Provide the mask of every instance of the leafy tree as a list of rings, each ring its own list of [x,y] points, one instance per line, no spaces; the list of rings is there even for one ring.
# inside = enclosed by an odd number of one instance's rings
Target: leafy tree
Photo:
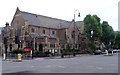
[[[90,14],[85,17],[83,23],[84,21],[84,32],[87,37],[90,41],[89,44],[93,44],[94,45],[89,45],[89,47],[93,50],[95,50],[96,46],[94,43],[94,40],[97,39],[101,39],[102,35],[102,27],[100,21],[101,19],[96,15],[91,16]],[[90,32],[93,31],[93,33]],[[99,42],[100,42],[100,41],[99,40]]]
[[[102,26],[102,32],[103,34],[101,38],[101,41],[105,44],[106,48],[108,48],[112,46],[114,41],[115,35],[113,28],[109,25],[107,21],[103,21]]]
[[[95,37],[100,38],[101,38],[102,34],[102,29],[100,21],[100,18],[96,15],[91,16],[90,14],[88,15],[84,18],[84,29],[85,33],[89,40],[90,39],[92,39],[97,38]],[[93,33],[92,35],[91,32],[92,30],[93,32]],[[92,36],[92,38],[91,38],[91,34]]]
[[[115,31],[115,37],[113,45],[113,48],[120,49],[120,31]]]

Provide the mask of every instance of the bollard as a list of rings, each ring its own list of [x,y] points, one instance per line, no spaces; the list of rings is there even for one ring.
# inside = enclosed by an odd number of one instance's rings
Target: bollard
[[[108,51],[106,49],[106,55],[108,55]]]
[[[6,54],[4,52],[3,56],[3,60],[6,60]]]
[[[64,56],[65,55],[61,54],[61,58],[64,58]]]
[[[22,61],[22,55],[20,54],[18,54],[18,61]]]
[[[112,50],[112,56],[114,54]]]

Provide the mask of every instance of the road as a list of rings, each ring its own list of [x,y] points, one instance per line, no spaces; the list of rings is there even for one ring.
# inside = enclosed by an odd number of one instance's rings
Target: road
[[[52,59],[38,58],[31,60],[24,60],[21,62],[6,61],[2,61],[2,72],[5,73],[118,73],[118,55],[116,54],[112,56],[95,55],[83,55],[75,57],[69,58]]]
[[[2,57],[0,55],[0,75],[2,72]]]

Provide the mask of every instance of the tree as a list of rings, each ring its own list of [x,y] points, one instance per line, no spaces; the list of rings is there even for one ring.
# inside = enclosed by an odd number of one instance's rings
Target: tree
[[[90,14],[85,17],[83,23],[84,21],[84,32],[88,39],[91,41],[90,44],[93,43],[94,43],[94,39],[97,38],[97,39],[101,39],[102,35],[102,27],[100,21],[101,19],[96,15],[91,16]],[[93,31],[93,33],[90,32]],[[92,36],[92,37],[91,38],[91,36]]]
[[[96,38],[94,37],[101,38],[102,34],[102,29],[100,21],[100,18],[96,15],[91,16],[90,14],[88,15],[84,18],[84,30],[86,35],[90,40],[91,38],[91,34],[92,36],[91,31],[93,31],[93,37],[92,35],[93,38],[92,39]]]
[[[120,49],[120,31],[115,31],[115,37],[113,45],[113,48],[118,49]]]
[[[111,47],[112,47],[114,41],[115,35],[113,28],[109,25],[107,21],[103,21],[102,26],[102,30],[103,36],[102,34],[101,40],[105,45],[107,49]]]

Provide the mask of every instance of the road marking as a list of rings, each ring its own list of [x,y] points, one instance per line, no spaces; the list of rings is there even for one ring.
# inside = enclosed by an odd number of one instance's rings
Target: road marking
[[[33,60],[43,60],[45,58],[36,58]]]
[[[66,68],[63,66],[58,65],[58,67],[62,68]]]
[[[66,68],[64,66],[58,65],[48,65],[44,67],[48,68],[55,67],[62,68]]]
[[[36,66],[31,66],[32,68]]]
[[[101,67],[95,67],[100,70],[104,68]]]

